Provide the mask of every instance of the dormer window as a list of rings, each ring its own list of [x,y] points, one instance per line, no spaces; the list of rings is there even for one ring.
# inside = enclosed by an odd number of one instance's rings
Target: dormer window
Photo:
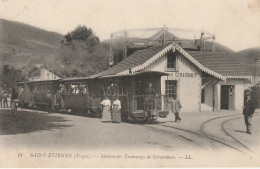
[[[170,52],[165,56],[167,56],[167,60],[166,71],[176,71],[177,69],[176,58],[176,54],[172,52]]]

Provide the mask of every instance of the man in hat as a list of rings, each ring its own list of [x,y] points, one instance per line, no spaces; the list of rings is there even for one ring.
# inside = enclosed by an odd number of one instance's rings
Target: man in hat
[[[246,101],[243,107],[243,113],[246,126],[247,130],[247,132],[248,134],[252,134],[252,118],[255,110],[255,106],[253,100],[251,98],[250,94],[247,94],[246,97]]]
[[[155,103],[154,104],[154,99],[156,95],[156,93],[154,89],[152,88],[152,84],[150,81],[148,84],[148,87],[145,91],[147,106],[148,110],[150,110],[154,109]]]
[[[179,116],[180,108],[181,110],[182,106],[179,100],[178,98],[177,100],[177,95],[175,94],[173,94],[173,97],[171,101],[172,105],[172,112],[174,113],[175,117],[175,122],[180,122],[181,120],[181,118]]]

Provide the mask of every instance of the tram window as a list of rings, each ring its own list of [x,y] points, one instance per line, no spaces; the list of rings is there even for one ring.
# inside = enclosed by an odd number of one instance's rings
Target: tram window
[[[119,86],[118,90],[118,94],[121,95],[125,95],[126,93],[126,86],[124,84],[123,86]]]
[[[43,93],[44,89],[44,84],[40,84],[40,92]]]
[[[176,94],[176,86],[177,82],[173,80],[166,80],[165,83],[165,92],[166,96],[171,97],[173,97],[174,94]]]
[[[201,103],[205,103],[205,89],[202,89],[201,92]]]
[[[37,88],[37,92],[40,92],[41,91],[40,86],[38,83]]]
[[[77,85],[73,84],[71,84],[70,87],[71,90],[70,91],[71,94],[76,94],[77,89]]]
[[[167,56],[167,68],[174,69],[176,69],[176,55],[173,53],[169,53]]]
[[[42,88],[41,92],[44,93],[47,91],[47,87],[46,84],[42,84]]]
[[[51,84],[47,84],[47,90],[51,90]]]
[[[105,94],[104,88],[103,87],[99,87],[99,94],[101,95]]]

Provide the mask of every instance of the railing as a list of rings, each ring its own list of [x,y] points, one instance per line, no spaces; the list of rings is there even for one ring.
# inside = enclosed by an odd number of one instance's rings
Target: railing
[[[156,109],[159,110],[169,110],[171,109],[170,104],[170,97],[165,95],[130,95],[129,98],[129,106],[131,110],[128,111],[132,112],[138,110],[145,110],[147,111]]]

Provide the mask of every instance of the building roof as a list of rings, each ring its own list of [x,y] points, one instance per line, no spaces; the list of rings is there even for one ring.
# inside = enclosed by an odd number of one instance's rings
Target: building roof
[[[150,59],[151,57],[155,55],[167,46],[153,46],[155,47],[150,47],[142,50],[138,50],[128,57],[110,69],[107,70],[99,73],[93,76],[100,76],[111,75],[119,73],[123,71],[128,70],[134,67],[142,64],[146,61]]]
[[[185,51],[188,53],[195,59],[207,68],[224,76],[251,76],[251,74],[248,69],[238,62],[233,56],[228,53],[220,52],[210,52],[190,51]]]
[[[189,60],[202,71],[221,79],[224,80],[227,78],[251,78],[251,75],[247,68],[241,65],[234,57],[227,53],[219,52],[208,52],[192,51],[188,51],[184,50],[177,44],[173,43],[173,44],[161,46],[155,46],[140,50],[137,51],[110,69],[104,71],[92,76],[93,77],[105,76],[109,75],[118,74],[128,74],[130,68],[132,72],[141,71],[167,52],[170,50],[176,50]]]
[[[64,78],[64,76],[60,73],[57,71],[58,70],[54,68],[46,65],[43,65],[39,67],[42,68],[54,73],[55,75],[61,77],[59,78]]]

